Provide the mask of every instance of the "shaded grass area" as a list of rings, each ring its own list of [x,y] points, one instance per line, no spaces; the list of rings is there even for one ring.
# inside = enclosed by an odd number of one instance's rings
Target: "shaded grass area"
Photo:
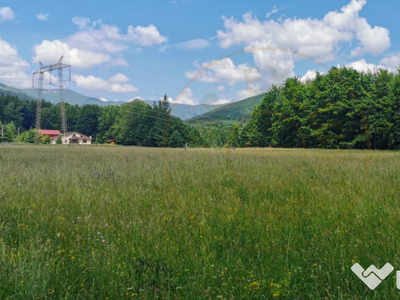
[[[216,150],[212,149],[157,149],[120,147],[10,146],[0,148],[0,298],[109,299],[137,297],[141,299],[230,299],[234,298],[289,299],[350,298],[361,299],[396,298],[400,292],[395,287],[395,271],[374,291],[370,291],[349,269],[357,261],[365,268],[371,264],[382,267],[387,261],[400,270],[398,229],[400,224],[400,152],[261,149]]]

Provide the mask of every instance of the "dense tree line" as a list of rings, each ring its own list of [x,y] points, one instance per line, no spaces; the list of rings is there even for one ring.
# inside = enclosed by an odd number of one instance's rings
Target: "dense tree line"
[[[250,121],[241,129],[232,130],[228,143],[235,146],[280,147],[348,148],[400,149],[400,72],[392,73],[384,70],[374,73],[365,74],[348,68],[333,68],[326,74],[317,74],[315,79],[304,83],[298,78],[288,78],[281,87],[272,87],[259,105],[254,108]]]
[[[326,74],[318,74],[314,80],[303,82],[297,77],[287,79],[280,87],[274,86],[265,95],[260,104],[255,107],[250,120],[243,126],[236,125],[229,127],[220,126],[202,127],[190,126],[171,114],[171,108],[166,98],[151,106],[144,102],[137,100],[118,106],[101,107],[96,105],[79,106],[66,104],[68,131],[77,131],[93,137],[96,143],[102,143],[114,138],[117,143],[125,145],[137,145],[153,147],[182,147],[186,145],[193,147],[220,147],[224,146],[237,147],[304,147],[315,148],[400,149],[400,72],[392,73],[385,70],[367,74],[346,68],[333,68]],[[36,101],[22,101],[15,97],[0,94],[0,125],[2,129],[0,141],[9,141],[18,140],[33,143],[35,135],[32,130],[35,123]],[[61,129],[60,107],[43,101],[42,118],[42,129]]]
[[[165,96],[164,99],[151,106],[144,102],[137,100],[118,106],[111,106],[101,107],[97,105],[87,105],[81,106],[66,104],[68,131],[76,131],[92,137],[96,143],[103,143],[111,139],[115,139],[117,143],[125,145],[139,145],[153,147],[183,147],[187,145],[192,147],[208,145],[197,129],[184,123],[181,119],[171,115],[171,108]],[[0,141],[19,141],[33,143],[36,135],[34,131],[36,112],[36,101],[22,101],[15,97],[7,95],[0,95],[0,127],[2,131],[0,135]],[[43,101],[41,129],[61,129],[60,109],[59,105],[53,105],[47,102]]]
[[[155,147],[183,147],[187,144],[191,146],[202,146],[203,142],[198,131],[194,128],[185,124],[182,120],[171,115],[171,109],[166,97],[163,100],[156,103],[152,107],[143,101],[137,100],[122,105],[117,109],[119,110],[118,117],[119,122],[116,125],[109,127],[110,124],[103,126],[111,129],[107,132],[108,136],[117,136],[120,143],[124,145],[137,145]],[[105,117],[104,123],[108,123]],[[112,108],[107,109],[112,110]]]

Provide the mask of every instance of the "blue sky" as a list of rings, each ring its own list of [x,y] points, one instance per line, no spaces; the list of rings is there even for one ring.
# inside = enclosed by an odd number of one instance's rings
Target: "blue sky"
[[[373,71],[381,67],[395,72],[400,64],[400,34],[398,28],[399,1],[356,0],[318,1],[279,0],[269,1],[264,0],[232,1],[187,0],[113,1],[93,0],[77,1],[43,0],[29,1],[1,0],[0,5],[0,82],[16,87],[31,87],[31,73],[39,67],[39,61],[45,64],[56,63],[63,54],[63,62],[72,65],[72,82],[65,81],[66,87],[84,94],[107,100],[119,100],[128,101],[135,97],[151,100],[159,99],[166,93],[172,102],[191,104],[232,102],[266,91],[273,84],[279,84],[288,77],[298,76],[305,80],[312,78],[316,72],[325,72],[332,66],[350,66],[361,71]],[[45,79],[45,87],[50,89],[49,80],[49,74]]]

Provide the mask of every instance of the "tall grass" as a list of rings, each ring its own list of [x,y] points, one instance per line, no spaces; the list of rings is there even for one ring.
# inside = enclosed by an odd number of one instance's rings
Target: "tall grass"
[[[400,244],[398,236],[400,221],[400,153],[392,152],[264,149],[228,150],[202,149],[159,149],[116,147],[9,146],[0,148],[0,298],[21,299],[113,299],[137,297],[141,299],[213,299],[280,298],[284,299],[377,298],[395,299],[400,293],[395,286],[395,271],[374,291],[370,291],[349,269],[357,261],[364,267],[374,264],[379,267],[388,262],[400,270]]]

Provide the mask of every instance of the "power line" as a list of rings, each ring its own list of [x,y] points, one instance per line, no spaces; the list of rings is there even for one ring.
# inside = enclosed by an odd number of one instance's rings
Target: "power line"
[[[109,94],[115,95],[119,97],[131,100],[139,100],[149,102],[154,102],[156,103],[162,99],[148,99],[136,98],[124,95],[125,94],[119,94],[90,85],[80,83],[79,85],[94,90],[105,92]],[[226,120],[211,117],[207,116],[202,116],[202,118],[204,118],[217,121],[224,121]],[[162,114],[162,112],[155,111],[151,108],[142,108],[140,109],[146,110],[153,113]],[[75,81],[71,80],[64,80],[62,81],[70,82],[74,83],[78,85],[79,84]],[[192,126],[199,127],[203,127],[203,126],[195,124],[189,124]],[[135,113],[134,112],[121,109],[119,110],[124,111],[131,113]],[[1,77],[0,77],[1,80],[3,78]],[[130,102],[126,102],[124,103],[128,103]],[[7,79],[9,78],[4,78]],[[68,94],[68,89],[67,92]],[[113,101],[108,101],[111,102]],[[113,105],[115,104],[110,104]],[[151,117],[153,116],[148,116]],[[156,118],[158,117],[153,117]]]
[[[79,85],[84,86],[85,86],[92,89],[109,93],[110,94],[117,95],[124,98],[129,99],[134,99],[136,98],[129,97],[121,94],[117,94],[106,90],[100,89],[96,87],[90,85],[82,84],[82,83]],[[223,121],[225,120],[210,117],[204,116],[202,117],[212,120],[219,121]],[[157,102],[161,100],[162,99],[154,100],[137,98],[136,99],[144,101],[149,101]],[[77,84],[77,82],[72,80],[71,82]],[[190,125],[194,126],[193,124]],[[190,111],[190,108],[189,109]]]
[[[34,81],[35,75],[39,74],[39,81],[38,96],[36,116],[36,129],[40,130],[41,115],[42,101],[43,83],[44,77],[44,73],[49,72],[50,74],[50,80],[51,78],[51,71],[58,70],[59,87],[60,107],[61,119],[63,135],[67,135],[67,123],[65,107],[64,98],[63,74],[62,70],[69,67],[69,78],[71,78],[71,65],[63,64],[62,61],[63,57],[62,55],[58,62],[58,63],[50,65],[44,66],[40,61],[40,69],[32,73],[32,86],[34,89]]]

